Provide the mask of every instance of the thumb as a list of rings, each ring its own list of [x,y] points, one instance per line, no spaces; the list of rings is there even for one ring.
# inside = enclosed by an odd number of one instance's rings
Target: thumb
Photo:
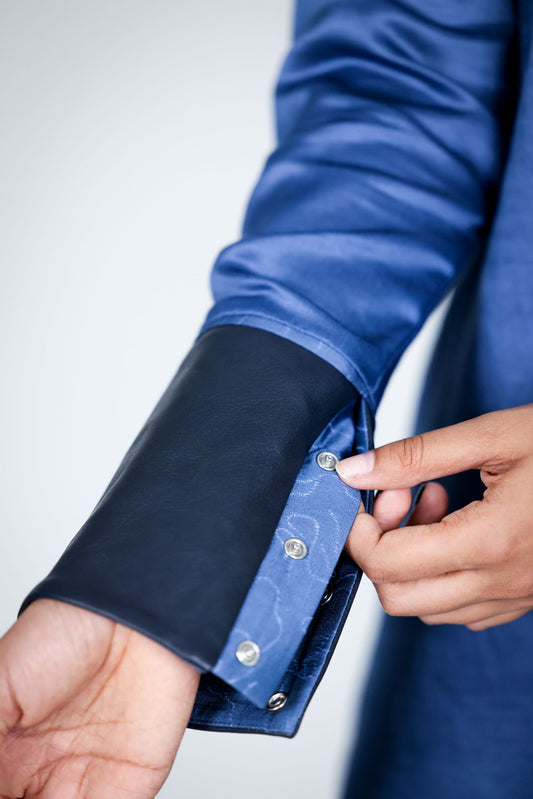
[[[498,424],[493,418],[497,414],[487,414],[464,422],[393,442],[362,454],[340,460],[336,468],[341,479],[349,485],[362,489],[396,489],[412,487],[420,483],[474,468],[480,468],[496,456]]]

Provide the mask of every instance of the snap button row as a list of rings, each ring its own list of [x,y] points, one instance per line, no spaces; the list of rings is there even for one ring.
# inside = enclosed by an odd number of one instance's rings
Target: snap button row
[[[241,664],[248,667],[252,667],[259,661],[261,650],[257,643],[251,640],[244,640],[238,644],[235,654]],[[293,537],[284,541],[284,551],[287,556],[296,560],[304,559],[308,553],[307,545],[301,539]],[[339,460],[335,454],[327,451],[323,451],[318,454],[316,459],[319,467],[327,471],[334,471]],[[267,710],[273,712],[282,709],[286,704],[288,697],[285,692],[276,692],[269,699],[266,706]],[[329,584],[320,601],[320,605],[326,604],[331,598],[332,590]]]

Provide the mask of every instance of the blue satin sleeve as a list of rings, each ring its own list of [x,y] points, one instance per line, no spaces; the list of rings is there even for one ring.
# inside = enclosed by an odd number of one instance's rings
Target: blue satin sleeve
[[[293,340],[331,363],[346,376],[375,410],[393,367],[426,318],[459,277],[478,260],[500,180],[512,105],[507,75],[514,27],[513,9],[510,0],[343,0],[302,0],[295,5],[294,42],[282,65],[275,89],[277,141],[252,192],[243,223],[242,238],[220,251],[212,272],[213,305],[202,330],[224,323],[254,325]]]

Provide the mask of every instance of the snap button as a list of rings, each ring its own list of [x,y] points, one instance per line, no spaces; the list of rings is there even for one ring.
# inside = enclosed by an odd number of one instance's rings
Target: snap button
[[[332,587],[329,584],[328,586],[324,592],[320,601],[319,605],[321,606],[325,605],[331,600],[333,593]]]
[[[287,701],[288,697],[286,693],[282,692],[275,692],[269,699],[267,703],[267,710],[272,711],[278,711],[284,707]]]
[[[297,538],[288,538],[284,543],[284,550],[287,556],[293,559],[302,559],[306,557],[308,550],[306,544],[301,540]]]
[[[327,451],[323,451],[318,454],[316,459],[318,464],[322,469],[330,471],[334,471],[340,459],[334,453]]]
[[[258,662],[260,655],[260,647],[253,641],[249,640],[245,640],[238,645],[235,653],[237,658],[241,664],[249,667],[253,666]]]
[[[320,601],[319,606],[322,606],[328,603],[331,599],[333,595],[334,589],[334,584],[337,577],[337,569],[334,569],[329,582],[326,588]]]

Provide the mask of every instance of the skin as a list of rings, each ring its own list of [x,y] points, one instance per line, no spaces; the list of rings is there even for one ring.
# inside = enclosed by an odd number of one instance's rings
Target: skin
[[[381,489],[374,518],[363,512],[358,514],[347,541],[347,550],[373,582],[385,611],[392,616],[418,616],[427,624],[460,624],[477,631],[518,619],[533,608],[533,524],[531,520],[531,501],[533,485],[533,403],[484,415],[462,423],[396,442],[339,462],[337,469],[339,476],[349,485],[362,489]],[[410,505],[410,487],[469,469],[478,469],[486,489],[482,499],[446,515],[447,498],[443,486],[429,482],[407,528],[397,528]]]
[[[428,624],[462,624],[476,630],[512,621],[533,608],[533,539],[530,516],[533,475],[533,404],[482,416],[477,419],[381,447],[362,458],[348,458],[338,464],[338,474],[351,486],[383,490],[376,502],[375,517],[359,512],[348,539],[346,548],[373,581],[385,610],[392,615],[418,616]],[[103,616],[61,601],[42,599],[31,603],[0,641],[0,799],[153,799],[170,771],[190,715],[200,676],[196,670],[157,642]],[[447,494],[439,483],[429,481],[407,529],[397,527],[411,505],[409,487],[470,468],[479,468],[486,488],[484,499],[446,516]]]
[[[118,624],[103,616],[70,604],[50,599],[38,599],[30,605],[0,641],[0,799],[34,799],[152,799],[161,788],[172,766],[191,711],[200,673],[160,644],[128,627]]]

